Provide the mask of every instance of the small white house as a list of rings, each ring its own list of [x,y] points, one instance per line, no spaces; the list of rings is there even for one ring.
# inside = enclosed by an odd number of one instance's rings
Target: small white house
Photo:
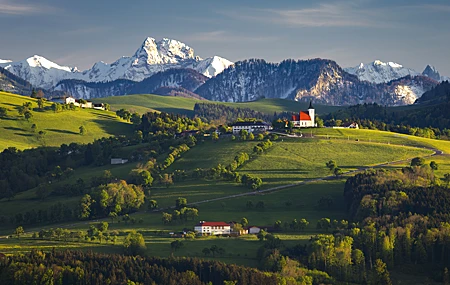
[[[254,226],[252,226],[248,228],[248,233],[251,234],[256,234],[260,233],[261,229],[261,228]]]
[[[113,165],[124,164],[128,162],[128,159],[118,158],[111,158],[111,165]]]
[[[271,125],[264,122],[237,122],[232,125],[232,130],[233,134],[239,134],[240,130],[245,130],[249,133],[258,132],[264,132],[272,129]]]
[[[93,103],[90,101],[86,101],[86,103],[80,103],[80,100],[74,98],[70,96],[65,98],[65,104],[73,104],[78,107],[85,108],[93,108]]]
[[[194,231],[203,235],[223,235],[230,234],[231,232],[231,228],[230,224],[223,222],[210,222],[200,221],[200,223],[196,225],[195,224]]]

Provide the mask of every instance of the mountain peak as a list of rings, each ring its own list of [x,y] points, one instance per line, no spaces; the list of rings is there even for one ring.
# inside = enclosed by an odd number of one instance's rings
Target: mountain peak
[[[435,67],[428,64],[422,73],[424,75],[437,81],[441,81],[441,76]]]
[[[409,75],[412,76],[420,75],[420,73],[408,68],[404,67],[400,64],[393,62],[384,62],[378,59],[370,63],[366,64],[362,63],[359,66],[351,68],[345,68],[345,71],[351,74],[355,75],[361,80],[368,81],[374,83],[386,83]]]

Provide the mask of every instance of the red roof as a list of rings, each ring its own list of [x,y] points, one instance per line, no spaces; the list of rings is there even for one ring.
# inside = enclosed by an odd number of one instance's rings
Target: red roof
[[[299,114],[300,115],[293,115],[292,117],[292,121],[304,121],[302,120],[310,121],[311,119],[311,118],[309,114],[309,112],[300,111]]]
[[[309,116],[309,111],[308,113],[303,111],[300,111],[300,120],[306,120],[310,121],[311,119],[310,114]]]
[[[223,222],[202,222],[204,223],[200,223],[195,226],[203,226],[201,227],[206,226],[230,226],[230,224]]]

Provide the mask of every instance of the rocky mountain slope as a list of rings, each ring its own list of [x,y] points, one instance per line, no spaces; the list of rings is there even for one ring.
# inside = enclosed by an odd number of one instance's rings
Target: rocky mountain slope
[[[212,77],[217,75],[233,63],[223,58],[216,56],[209,58],[203,59],[195,55],[194,49],[183,43],[172,39],[165,38],[158,42],[153,38],[148,37],[135,53],[130,57],[123,57],[110,64],[99,62],[95,63],[92,68],[81,72],[76,68],[65,66],[61,66],[43,57],[36,55],[25,60],[15,62],[7,60],[0,60],[0,66],[6,69],[12,73],[28,81],[36,87],[47,89],[51,89],[56,86],[58,82],[68,79],[83,80],[87,82],[108,82],[120,79],[126,79],[134,81],[141,81],[159,72],[175,68],[191,68],[203,74],[208,77]]]
[[[179,68],[177,69],[170,69],[165,71],[159,72],[152,76],[139,82],[123,79],[119,79],[109,82],[101,82],[97,83],[80,80],[63,80],[53,89],[56,91],[65,92],[77,98],[83,98],[87,99],[132,94],[148,94],[150,93],[164,95],[178,94],[179,97],[183,92],[183,97],[200,97],[191,92],[207,81],[208,77],[205,76],[192,69],[185,69]]]
[[[30,95],[32,90],[32,87],[30,83],[18,77],[6,70],[0,67],[0,90],[18,94],[26,95]]]
[[[321,104],[334,105],[349,105],[361,103],[370,103],[374,102],[385,105],[400,105],[411,104],[426,91],[435,86],[437,82],[427,77],[419,75],[406,77],[386,83],[376,84],[360,80],[357,76],[347,73],[335,61],[320,59],[316,59],[299,61],[287,60],[280,63],[268,63],[263,60],[254,59],[236,63],[214,78],[209,80],[194,92],[209,100],[232,102],[239,102],[252,101],[261,98],[282,98],[300,101],[307,101],[312,100]]]

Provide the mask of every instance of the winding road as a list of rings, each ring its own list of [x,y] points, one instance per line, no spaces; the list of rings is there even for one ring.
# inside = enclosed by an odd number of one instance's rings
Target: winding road
[[[335,179],[335,175],[330,175],[325,177],[303,180],[295,183],[269,188],[264,190],[260,190],[238,194],[220,197],[211,199],[188,203],[187,205],[193,206],[206,203],[218,201],[240,197],[247,196],[257,195],[259,194],[273,192],[289,188],[307,184],[325,180]],[[101,218],[103,219],[92,220],[80,222],[69,224],[54,225],[43,227],[34,228],[28,229],[28,232],[35,232],[43,229],[58,228],[67,228],[90,223],[95,222],[105,221],[109,221],[110,218]],[[412,158],[406,159],[388,162],[370,166],[366,166],[353,170],[343,173],[345,175],[361,172],[371,168],[379,168],[387,166],[393,165],[410,161]],[[443,151],[435,148],[425,147],[413,147],[420,149],[426,149],[434,152],[431,155],[423,156],[424,158],[442,155],[445,153]],[[174,206],[167,208],[159,208],[151,212],[161,212],[166,210],[176,208]],[[131,216],[137,213],[141,213],[144,211],[140,211],[129,215]],[[7,238],[7,236],[0,236],[0,238]]]

